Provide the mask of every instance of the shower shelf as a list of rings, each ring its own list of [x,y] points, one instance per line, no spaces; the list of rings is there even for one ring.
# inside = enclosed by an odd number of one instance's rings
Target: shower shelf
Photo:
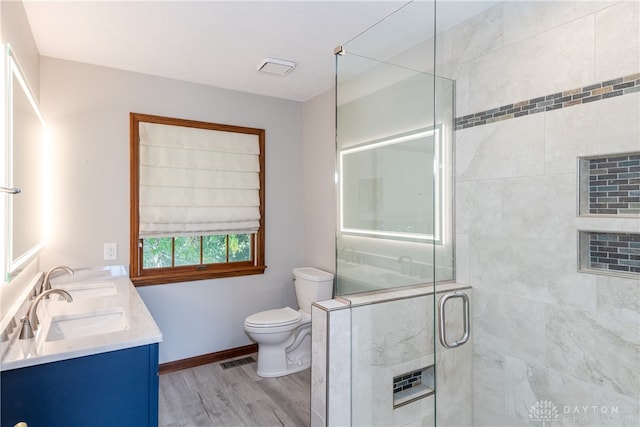
[[[640,152],[582,157],[578,158],[578,175],[579,189],[578,212],[579,216],[636,217],[640,216],[640,186],[638,182],[640,178]]]
[[[435,391],[423,384],[409,389],[394,393],[393,407],[395,409],[418,400],[432,395]]]
[[[640,276],[640,233],[629,233],[594,231],[578,231],[579,271],[589,273],[604,274],[636,278]]]

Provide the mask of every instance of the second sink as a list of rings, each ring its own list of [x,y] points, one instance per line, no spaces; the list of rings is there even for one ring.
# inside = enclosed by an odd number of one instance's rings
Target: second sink
[[[94,283],[66,284],[54,286],[56,288],[63,289],[69,293],[74,300],[86,298],[90,298],[111,296],[117,294],[117,290],[114,283],[110,282],[98,282]]]

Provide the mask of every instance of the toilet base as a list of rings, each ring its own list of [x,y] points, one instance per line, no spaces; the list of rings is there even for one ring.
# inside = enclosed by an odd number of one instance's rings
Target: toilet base
[[[310,362],[303,365],[293,367],[284,371],[278,372],[271,372],[267,371],[267,372],[262,371],[258,367],[257,375],[264,378],[269,378],[280,377],[296,373],[304,370],[310,368],[311,364]]]
[[[293,338],[291,346],[260,344],[258,346],[258,358],[257,375],[261,377],[268,378],[279,377],[292,374],[307,369],[311,366],[311,343],[310,324],[306,324],[298,328],[297,333]]]

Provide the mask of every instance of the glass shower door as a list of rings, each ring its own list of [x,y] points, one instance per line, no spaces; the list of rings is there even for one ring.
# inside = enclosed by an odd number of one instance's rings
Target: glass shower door
[[[451,140],[453,124],[453,85],[451,81],[434,77],[435,4],[429,0],[409,4],[338,49],[336,53],[336,125],[338,216],[337,237],[336,294],[351,305],[351,424],[355,426],[434,424],[436,419],[435,282],[453,280],[452,203],[452,159]]]

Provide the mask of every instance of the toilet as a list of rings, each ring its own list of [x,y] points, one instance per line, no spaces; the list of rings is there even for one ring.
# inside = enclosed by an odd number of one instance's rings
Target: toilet
[[[262,377],[277,377],[295,373],[310,367],[311,361],[311,303],[332,299],[333,285],[333,274],[310,267],[293,268],[293,277],[299,310],[295,310],[289,307],[264,311],[248,316],[244,323],[246,333],[258,344],[258,363],[257,374]]]

